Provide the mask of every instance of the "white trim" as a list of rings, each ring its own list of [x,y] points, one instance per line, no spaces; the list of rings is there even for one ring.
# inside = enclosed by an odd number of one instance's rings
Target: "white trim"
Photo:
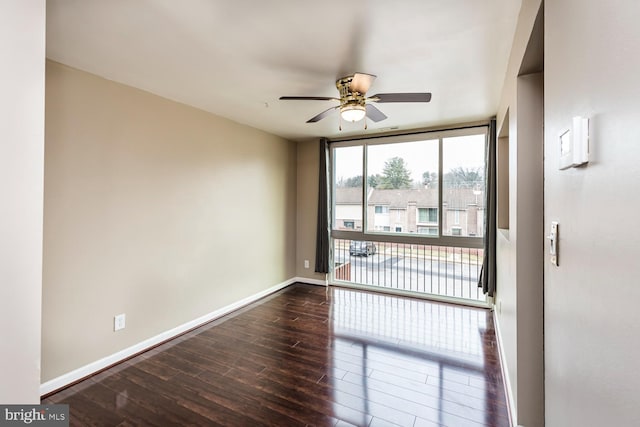
[[[499,320],[495,304],[493,307],[493,315],[499,354],[500,358],[500,365],[505,384],[506,392],[508,403],[508,412],[510,421],[510,425],[515,426],[517,417],[517,410],[513,394],[513,390],[507,370],[506,360],[506,356],[503,345]]]
[[[183,333],[230,313],[271,294],[287,287],[297,282],[313,284],[322,284],[322,281],[312,281],[311,279],[297,278],[293,278],[207,314],[159,334],[127,348],[48,381],[40,385],[40,394],[41,396],[69,385],[81,379],[96,373],[103,369],[120,362],[136,354],[144,351],[161,343],[178,336]]]
[[[388,288],[381,286],[361,284],[343,281],[335,280],[329,285],[332,286],[346,288],[350,288],[367,291],[415,298],[438,302],[448,303],[472,307],[488,309],[490,308],[490,304],[486,302],[469,299],[448,296],[415,291],[406,290],[394,288]]]
[[[328,282],[325,278],[325,280],[312,279],[310,278],[299,277],[295,277],[292,282],[297,282],[305,284],[323,286],[328,286]]]

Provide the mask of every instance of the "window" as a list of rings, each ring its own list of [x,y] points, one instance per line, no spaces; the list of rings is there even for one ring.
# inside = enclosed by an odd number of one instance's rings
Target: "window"
[[[442,193],[444,210],[443,215],[443,235],[468,237],[475,236],[482,237],[484,220],[485,170],[485,151],[486,133],[442,138],[443,172]],[[460,225],[465,225],[464,231]]]
[[[333,229],[354,229],[357,222],[361,228],[362,221],[362,202],[363,198],[362,183],[362,160],[363,146],[351,146],[349,147],[338,147],[332,150],[333,170]],[[347,225],[351,222],[351,226]]]
[[[418,226],[417,232],[420,234],[434,235],[437,236],[438,234],[438,229],[437,227],[429,226]]]
[[[332,205],[326,207],[332,214],[331,246],[330,255],[333,262],[348,266],[349,277],[336,269],[332,275],[332,280],[366,286],[383,287],[391,292],[428,293],[462,298],[481,293],[476,286],[483,259],[484,185],[484,153],[486,142],[487,126],[391,136],[376,135],[366,139],[345,139],[331,143],[332,187]],[[370,242],[372,250],[362,254],[352,249],[351,242]]]
[[[471,239],[464,244],[478,245],[483,236],[484,212],[484,186],[486,126],[456,130],[340,141],[331,144],[332,178],[333,187],[331,212],[333,216],[332,237],[353,240],[375,240],[375,233],[403,236],[400,240],[408,243],[411,239],[430,238],[430,244],[457,245],[464,238]]]
[[[418,208],[418,223],[438,223],[438,212],[437,208]]]
[[[425,138],[426,134],[416,140],[403,142],[392,142],[378,140],[365,144],[367,177],[366,188],[367,199],[366,203],[373,211],[374,215],[366,214],[367,222],[364,227],[367,232],[373,232],[381,226],[385,231],[395,233],[417,233],[417,225],[415,215],[416,205],[439,206],[439,192],[438,182],[439,146],[439,139]],[[437,208],[433,222],[437,224]]]
[[[378,214],[388,214],[389,212],[389,207],[387,206],[382,206],[378,205],[376,206],[375,207],[375,213]]]

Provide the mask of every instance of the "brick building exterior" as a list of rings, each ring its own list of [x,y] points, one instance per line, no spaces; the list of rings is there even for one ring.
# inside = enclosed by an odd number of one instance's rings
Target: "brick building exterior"
[[[369,189],[367,196],[367,217],[368,231],[382,232],[438,235],[439,207],[437,188],[421,188],[417,189]],[[484,195],[481,191],[465,188],[444,188],[443,195],[442,235],[482,237],[484,220]],[[334,194],[335,200],[334,229],[363,230],[362,207],[363,191],[359,188],[337,188]]]

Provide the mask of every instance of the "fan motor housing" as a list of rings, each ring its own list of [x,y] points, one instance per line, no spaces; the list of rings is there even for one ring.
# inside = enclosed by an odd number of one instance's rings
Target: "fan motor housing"
[[[354,76],[347,76],[342,78],[341,78],[336,81],[336,86],[340,94],[340,107],[343,108],[347,106],[360,106],[364,108],[366,99],[364,94],[357,92],[353,92],[349,89]]]

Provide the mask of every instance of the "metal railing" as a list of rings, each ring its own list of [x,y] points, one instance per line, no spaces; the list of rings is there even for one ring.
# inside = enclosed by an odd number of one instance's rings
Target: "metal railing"
[[[333,238],[333,252],[334,264],[333,279],[337,282],[356,285],[377,287],[386,290],[393,290],[405,293],[426,294],[432,296],[469,301],[476,303],[486,303],[486,297],[477,285],[483,259],[483,249],[474,248],[374,241],[367,243]]]

